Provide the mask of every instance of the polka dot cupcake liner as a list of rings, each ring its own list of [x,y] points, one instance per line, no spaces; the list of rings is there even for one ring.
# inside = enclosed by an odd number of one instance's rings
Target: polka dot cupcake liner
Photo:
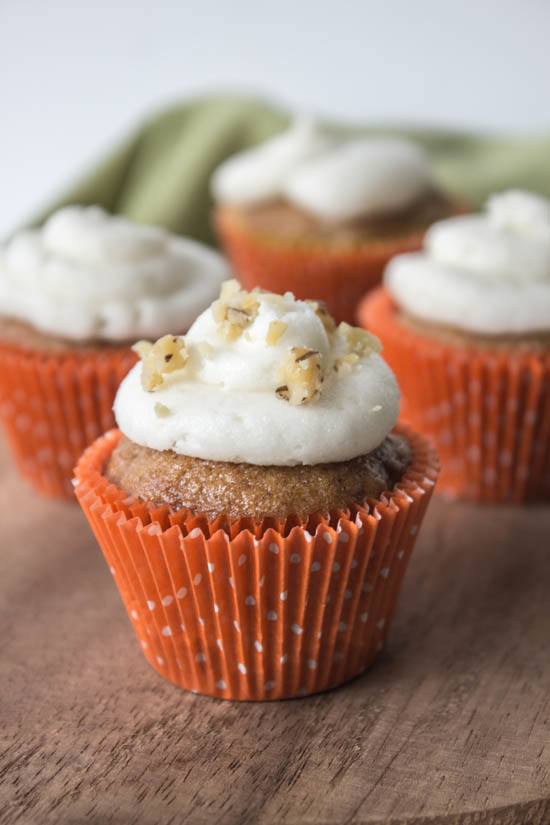
[[[112,430],[89,447],[76,468],[75,491],[110,567],[146,659],[160,674],[181,687],[220,698],[240,700],[264,700],[298,697],[334,687],[365,671],[384,645],[407,564],[437,477],[438,458],[428,443],[405,426],[396,428],[412,443],[413,463],[393,492],[346,511],[312,515],[305,523],[293,517],[281,522],[268,518],[260,524],[249,519],[208,521],[207,517],[145,504],[108,482],[101,469],[120,438],[120,431]]]
[[[414,331],[398,320],[395,304],[387,292],[381,288],[366,299],[360,307],[360,322],[383,341],[383,356],[395,373],[402,392],[402,416],[416,429],[428,435],[435,443],[441,458],[442,468],[438,489],[451,496],[486,502],[516,503],[550,499],[550,353],[493,352],[448,345]]]
[[[0,342],[0,420],[15,462],[21,475],[41,493],[56,497],[73,497],[73,469],[83,450],[102,433],[114,425],[112,406],[119,383],[136,360],[135,354],[129,349],[111,349],[53,353],[23,350]]]
[[[275,238],[247,229],[235,211],[226,207],[218,207],[215,214],[215,224],[228,256],[242,284],[248,289],[258,287],[278,293],[292,291],[297,298],[323,300],[336,321],[354,322],[359,301],[365,293],[380,284],[385,266],[391,257],[399,253],[417,250],[421,247],[424,231],[388,241],[373,242],[354,248],[323,246],[300,247],[286,245]]]

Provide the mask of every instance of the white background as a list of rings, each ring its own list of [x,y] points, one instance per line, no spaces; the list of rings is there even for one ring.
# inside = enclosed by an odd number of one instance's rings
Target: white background
[[[265,95],[281,102],[349,120],[379,120],[520,133],[550,130],[549,76],[550,0],[339,0],[202,0],[198,2],[167,0],[0,0],[0,235],[7,233],[74,177],[148,110],[205,91],[242,91]]]

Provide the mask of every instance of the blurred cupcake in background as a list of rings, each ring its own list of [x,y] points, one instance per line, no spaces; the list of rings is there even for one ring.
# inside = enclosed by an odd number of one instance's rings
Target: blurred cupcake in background
[[[485,213],[452,218],[435,224],[427,233],[422,252],[394,257],[385,272],[384,287],[369,295],[360,309],[361,322],[383,340],[385,356],[397,375],[403,394],[403,416],[436,441],[443,462],[440,488],[453,495],[484,501],[519,501],[550,498],[550,201],[538,195],[517,190],[491,196]]]
[[[336,319],[353,322],[358,301],[365,292],[380,283],[385,263],[396,253],[420,248],[424,232],[432,222],[464,209],[435,184],[427,157],[420,147],[407,141],[393,138],[336,139],[323,132],[312,119],[298,119],[284,134],[227,159],[212,176],[212,191],[217,204],[214,217],[217,230],[240,279],[249,288],[256,286],[282,293],[291,289],[299,298],[315,298],[324,301]]]
[[[414,540],[437,478],[438,459],[425,440],[407,427],[396,426],[400,394],[393,374],[379,355],[379,341],[366,331],[334,322],[319,304],[259,291],[244,292],[235,280],[224,284],[220,298],[195,321],[187,335],[136,345],[142,359],[124,379],[116,397],[115,412],[120,431],[112,431],[88,448],[76,469],[76,494],[102,548],[147,659],[159,673],[182,687],[224,698],[265,699],[301,696],[338,685],[367,668],[384,644]]]
[[[136,360],[129,343],[142,336],[158,337],[169,330],[182,333],[217,293],[227,271],[221,257],[196,242],[171,235],[159,228],[132,224],[97,207],[70,206],[52,215],[40,229],[20,231],[0,252],[0,418],[19,470],[39,491],[56,496],[72,495],[72,469],[85,446],[113,424],[112,405],[118,384]]]

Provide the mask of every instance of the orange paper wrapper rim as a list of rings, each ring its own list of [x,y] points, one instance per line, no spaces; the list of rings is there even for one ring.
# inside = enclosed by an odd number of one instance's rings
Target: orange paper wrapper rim
[[[97,348],[56,352],[19,347],[0,341],[0,358],[2,362],[0,377],[0,419],[16,465],[21,475],[43,494],[63,498],[74,498],[72,483],[73,469],[83,450],[102,433],[114,425],[112,406],[118,385],[136,360],[136,356],[128,347]]]
[[[101,472],[121,434],[112,430],[93,444],[84,454],[76,469],[75,492],[109,564],[146,658],[159,673],[183,688],[223,698],[257,700],[298,697],[334,687],[357,675],[370,665],[385,641],[403,576],[438,473],[438,457],[426,440],[403,425],[396,429],[409,439],[414,453],[410,468],[392,492],[344,512],[312,515],[305,523],[289,518],[286,522],[218,519],[214,521],[187,511],[172,512],[167,506],[155,507],[139,501],[110,483]]]
[[[396,303],[385,289],[378,289],[364,299],[359,308],[359,323],[380,338],[383,344],[383,356],[395,373],[402,392],[402,415],[413,427],[429,436],[437,446],[443,464],[438,490],[454,497],[486,502],[516,503],[550,499],[550,352],[495,351],[445,343],[412,329],[400,320]]]

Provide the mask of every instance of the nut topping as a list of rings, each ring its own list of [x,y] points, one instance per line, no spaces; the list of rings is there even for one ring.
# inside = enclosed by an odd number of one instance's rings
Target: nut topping
[[[279,320],[274,320],[269,323],[268,331],[266,337],[266,342],[268,346],[274,346],[286,330],[288,325],[284,322]]]
[[[344,338],[346,342],[348,352],[357,354],[359,356],[368,356],[371,352],[380,353],[383,348],[379,339],[368,331],[358,327],[353,327],[345,322],[341,322],[338,327],[338,331]]]
[[[218,325],[219,331],[225,340],[229,342],[238,339],[242,333],[256,318],[259,308],[259,303],[254,292],[248,293],[243,290],[235,279],[222,283],[219,299],[213,302],[211,309],[214,319]]]
[[[324,302],[316,300],[307,300],[306,302],[315,312],[321,321],[328,335],[330,335],[335,329],[335,323],[333,318],[330,314]]]
[[[142,360],[141,382],[144,389],[150,393],[163,384],[165,374],[173,372],[184,368],[188,360],[189,355],[184,338],[180,336],[165,335],[153,343],[145,341],[140,341],[132,348]]]
[[[155,414],[160,418],[164,418],[170,416],[170,409],[161,403],[157,402],[154,407]]]
[[[351,326],[345,322],[341,322],[336,330],[344,339],[346,346],[346,353],[336,358],[334,362],[334,369],[340,377],[350,373],[354,365],[358,362],[360,357],[365,357],[374,352],[377,353],[382,349],[380,340],[375,336],[363,329]]]
[[[225,281],[221,284],[220,293],[220,301],[227,302],[241,291],[241,286],[237,279],[230,279]]]
[[[278,398],[285,400],[296,406],[310,402],[318,398],[323,380],[320,355],[318,351],[309,349],[305,347],[292,347],[278,372],[278,376],[282,383],[275,391]]]

